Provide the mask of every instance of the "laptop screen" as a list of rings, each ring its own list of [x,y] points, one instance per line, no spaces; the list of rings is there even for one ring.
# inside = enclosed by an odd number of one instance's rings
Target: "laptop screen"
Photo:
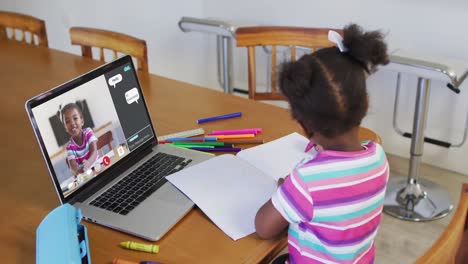
[[[27,106],[31,120],[58,192],[65,198],[72,196],[94,179],[106,174],[116,164],[121,164],[130,153],[155,140],[155,135],[145,103],[142,97],[141,89],[130,57],[126,56],[51,90],[28,101]]]

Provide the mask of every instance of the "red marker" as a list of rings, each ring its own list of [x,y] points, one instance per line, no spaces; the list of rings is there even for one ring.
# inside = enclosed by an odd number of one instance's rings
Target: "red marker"
[[[108,166],[110,163],[110,158],[108,156],[104,156],[103,160],[103,164],[106,166]]]

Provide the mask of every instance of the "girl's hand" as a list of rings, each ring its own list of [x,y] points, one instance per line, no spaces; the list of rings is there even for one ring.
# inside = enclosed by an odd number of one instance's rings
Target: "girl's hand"
[[[84,160],[83,163],[83,171],[87,171],[90,167],[91,166],[91,162],[87,161],[89,160]]]

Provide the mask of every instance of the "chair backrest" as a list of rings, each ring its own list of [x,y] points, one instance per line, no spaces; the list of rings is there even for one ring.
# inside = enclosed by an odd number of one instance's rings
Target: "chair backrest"
[[[461,244],[462,241],[467,242],[466,236],[468,231],[468,182],[462,185],[462,191],[457,208],[450,223],[442,234],[425,254],[416,261],[416,264],[435,263],[439,264],[450,263],[465,263],[462,259],[456,258],[457,254],[464,253],[466,258],[466,251],[468,251],[468,244]]]
[[[382,141],[380,136],[378,134],[371,130],[367,128],[360,126],[359,129],[359,137],[360,141],[370,140],[379,144],[382,145]]]
[[[2,11],[0,11],[0,41],[5,40],[13,40],[15,41],[33,44],[39,46],[48,47],[48,42],[45,25],[44,21],[34,17],[17,13]],[[12,32],[10,36],[8,36],[7,28],[9,28]],[[29,41],[27,36],[27,32],[30,36]],[[37,44],[35,42],[34,36],[36,36]],[[19,33],[19,36],[16,35]]]
[[[97,145],[97,149],[101,156],[104,156],[105,152],[101,149],[105,146],[108,146],[110,152],[111,149],[112,151],[112,147],[111,143],[113,139],[113,137],[112,130],[111,132],[110,130],[98,137]]]
[[[270,26],[272,27],[241,27],[236,30],[236,35],[237,47],[247,47],[248,51],[248,74],[249,98],[256,100],[286,100],[278,91],[276,85],[277,75],[276,77],[277,51],[277,46],[290,46],[290,57],[292,61],[296,60],[297,47],[303,47],[308,48],[313,52],[318,49],[335,45],[328,40],[328,31],[333,30],[342,33],[342,30],[323,28],[280,27]],[[255,46],[271,46],[271,65],[270,76],[271,92],[256,92],[256,67]]]
[[[114,59],[117,59],[117,52],[119,52],[130,55],[137,59],[138,66],[138,70],[148,72],[147,46],[146,41],[124,34],[111,31],[91,28],[77,27],[72,27],[70,30],[71,43],[75,45],[81,45],[82,56],[92,58],[92,47],[96,47],[99,48],[99,59],[104,62],[104,49],[112,50]]]

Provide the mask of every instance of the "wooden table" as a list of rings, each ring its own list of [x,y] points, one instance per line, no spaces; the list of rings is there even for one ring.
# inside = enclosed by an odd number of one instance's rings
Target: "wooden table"
[[[0,255],[5,263],[35,263],[35,230],[45,215],[60,204],[24,108],[25,100],[99,66],[100,62],[47,48],[36,47],[15,43],[0,42],[0,80],[1,88],[0,119],[1,123],[0,136],[2,140],[0,151],[1,171],[0,194],[0,209],[3,214],[0,218]],[[146,73],[138,73],[143,90],[157,134],[161,135],[201,127],[206,130],[257,127],[263,128],[266,142],[302,129],[292,120],[288,110],[270,105],[249,100]],[[266,241],[260,239],[254,234],[234,242],[227,236],[198,209],[194,209],[158,242],[162,251],[156,255],[122,249],[118,247],[119,242],[129,240],[144,241],[128,235],[87,222],[91,254],[93,263],[111,263],[113,258],[118,257],[134,261],[147,260],[155,260],[165,263],[246,263],[269,262],[287,243],[285,234],[279,240]],[[243,111],[243,117],[233,119],[197,125],[195,119],[228,113]]]
[[[0,117],[1,123],[0,136],[3,140],[0,149],[0,157],[2,169],[0,187],[0,208],[3,214],[0,218],[0,255],[5,263],[35,263],[35,230],[45,215],[60,204],[49,176],[24,108],[25,101],[37,94],[99,66],[99,62],[55,50],[18,44],[5,44],[3,41],[0,45],[0,79],[2,94],[0,108]],[[280,240],[268,241],[261,240],[254,234],[235,242],[226,235],[198,209],[194,209],[167,234],[158,243],[161,249],[160,253],[156,255],[122,249],[118,247],[119,242],[129,240],[144,241],[131,236],[87,222],[91,254],[93,263],[110,263],[115,256],[136,261],[145,260],[156,260],[165,263],[255,263],[269,260],[286,245],[285,235]],[[140,73],[139,77],[156,131],[160,135],[199,127],[195,120],[205,117],[239,111],[243,111],[243,117],[219,122],[208,123],[202,126],[206,130],[251,127],[261,127],[265,130],[264,139],[268,141],[300,129],[291,119],[289,113],[283,109],[233,96],[145,73]]]

